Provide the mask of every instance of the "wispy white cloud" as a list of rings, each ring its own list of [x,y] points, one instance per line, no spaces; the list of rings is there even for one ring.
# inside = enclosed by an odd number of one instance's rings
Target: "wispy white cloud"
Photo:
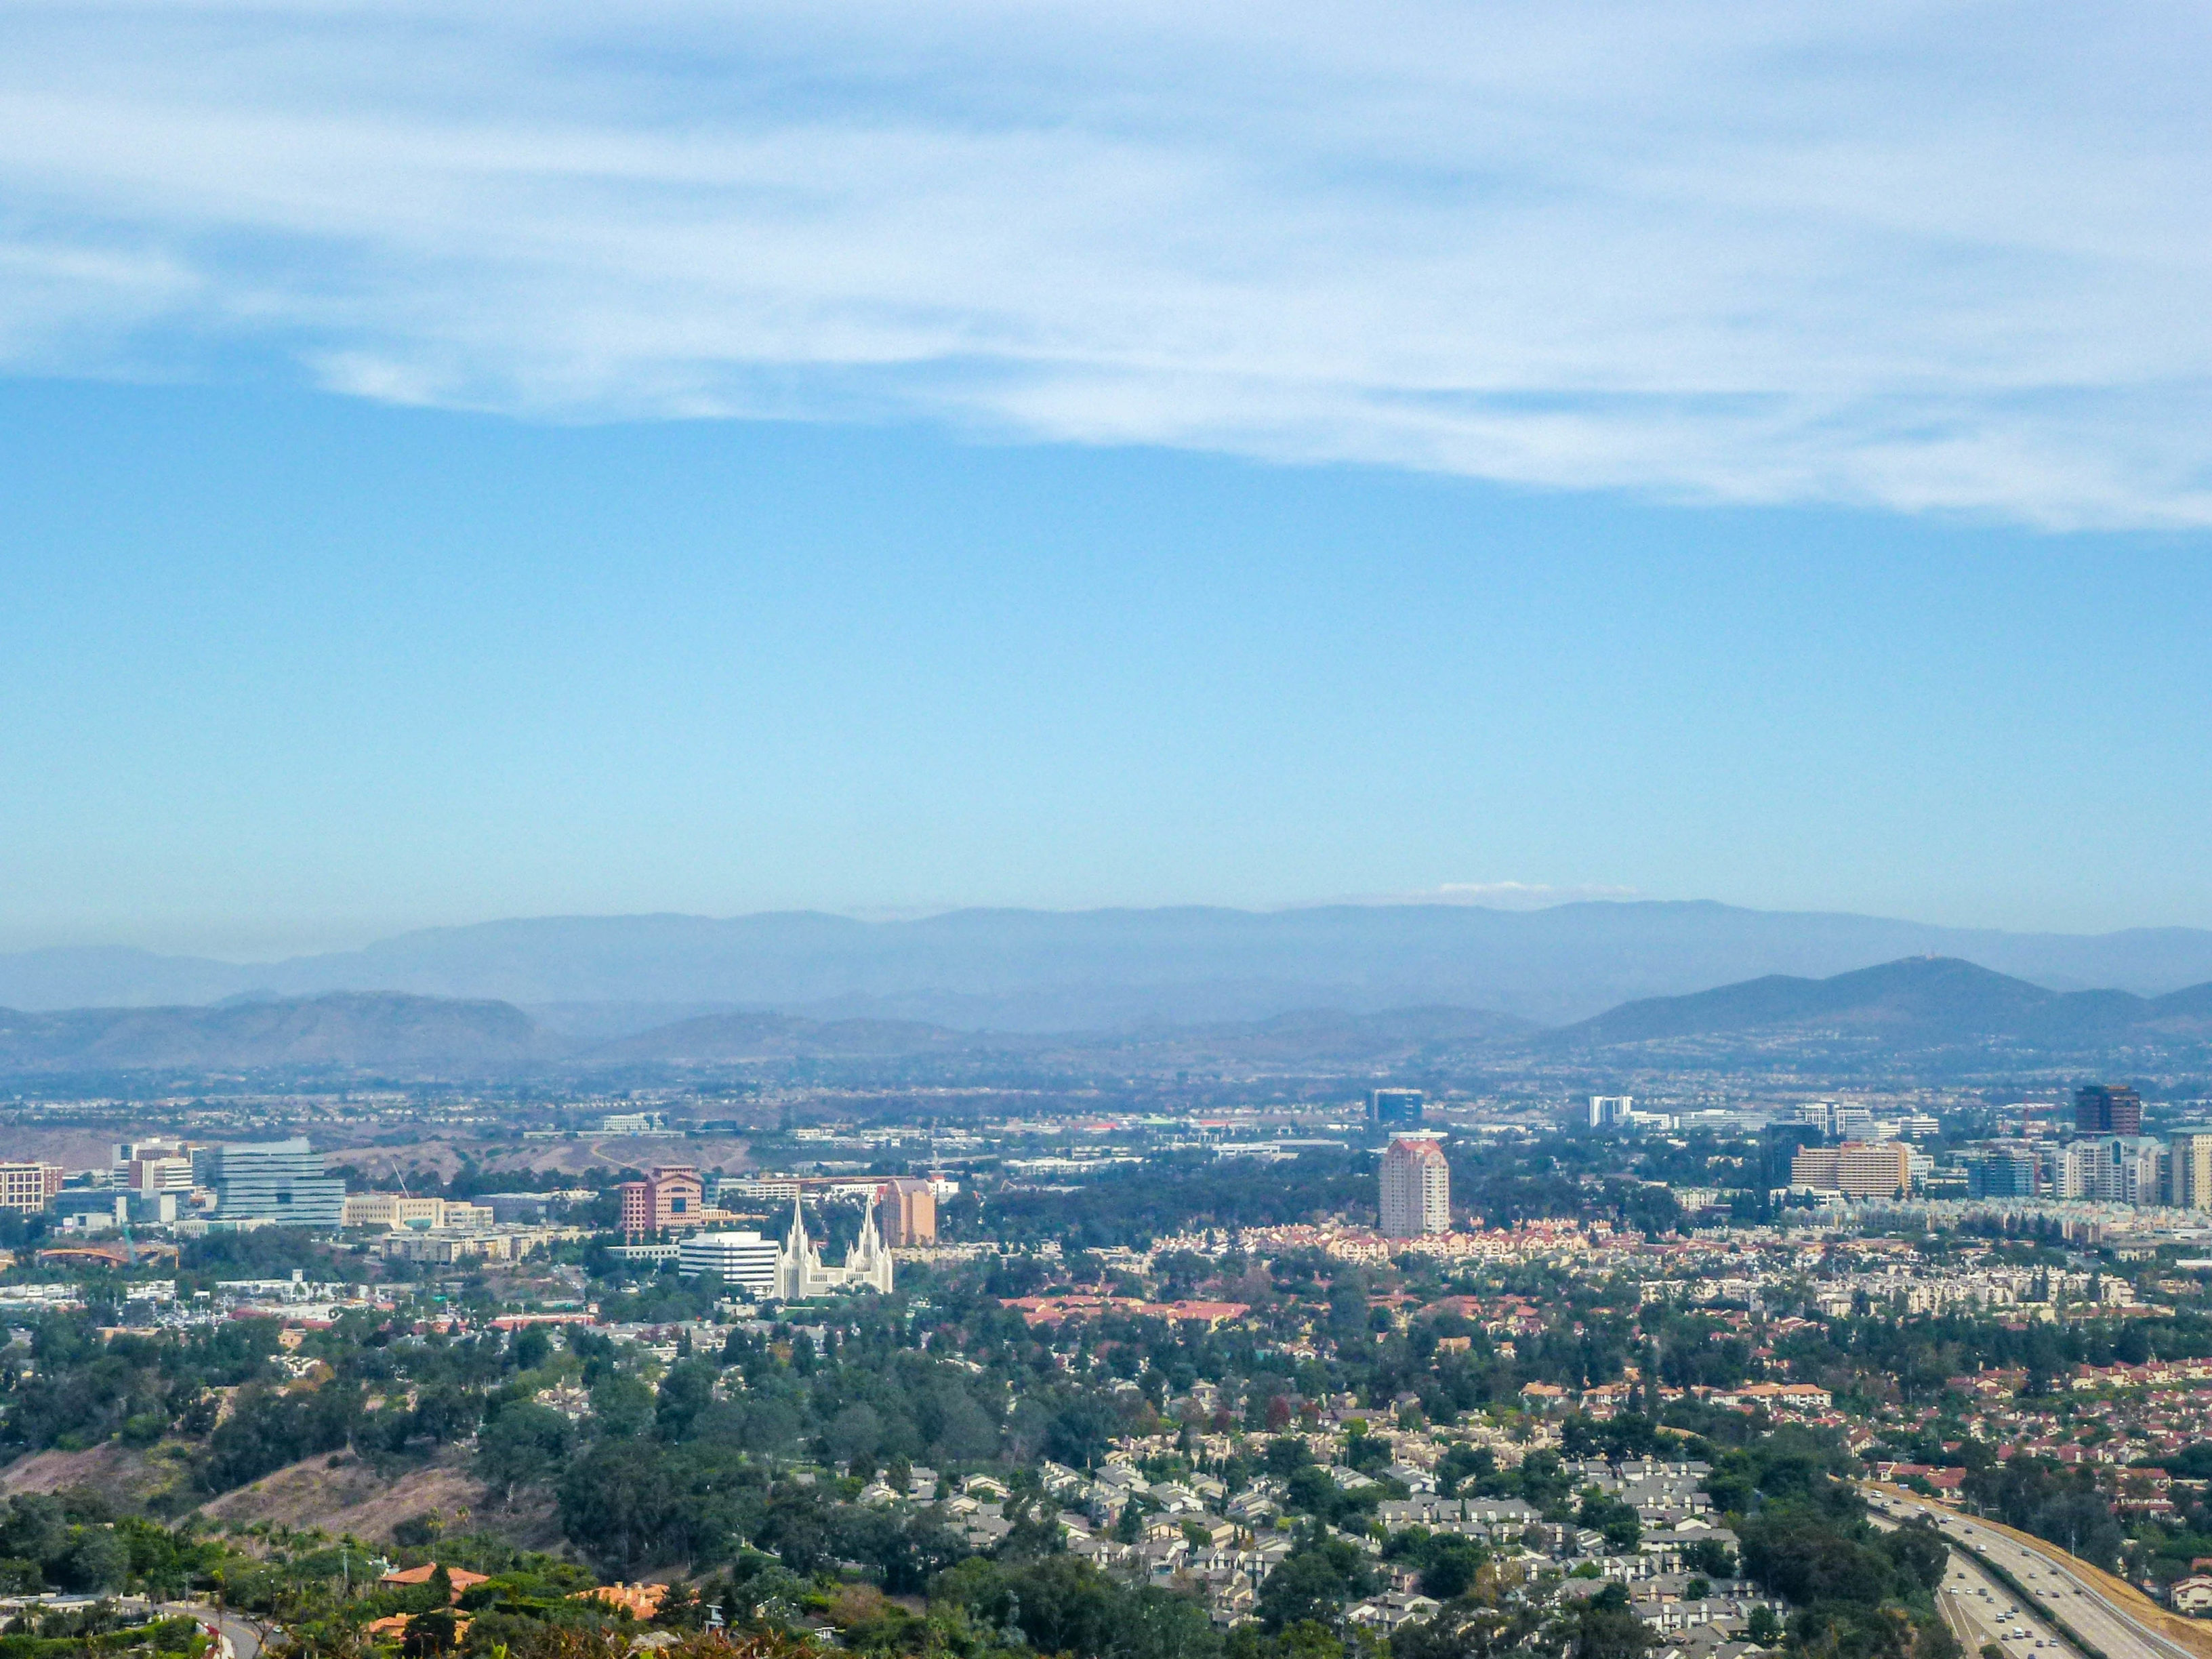
[[[2053,525],[2212,523],[2212,118],[2203,98],[2212,50],[2200,9],[2152,3],[2116,15],[2051,4],[643,4],[49,3],[7,5],[9,52],[0,58],[0,362],[49,371],[176,373],[227,347],[283,353],[341,392],[562,419],[643,416],[912,416],[1050,440],[1176,444],[1301,461],[1370,461],[1523,482],[1737,501],[1826,500],[1986,513]]]
[[[1361,895],[1319,902],[1325,904],[1386,906],[1418,905],[1466,905],[1506,910],[1533,910],[1575,902],[1639,899],[1644,896],[1633,887],[1601,884],[1547,884],[1507,880],[1471,883],[1445,883],[1434,887],[1394,893]]]

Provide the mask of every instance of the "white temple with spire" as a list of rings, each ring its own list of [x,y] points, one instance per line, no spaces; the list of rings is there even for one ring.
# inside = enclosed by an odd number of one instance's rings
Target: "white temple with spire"
[[[869,1198],[860,1232],[841,1267],[830,1267],[822,1261],[805,1229],[800,1201],[794,1198],[793,1222],[776,1266],[775,1297],[781,1301],[799,1301],[839,1291],[870,1288],[888,1294],[892,1289],[893,1261],[878,1229],[875,1200]]]

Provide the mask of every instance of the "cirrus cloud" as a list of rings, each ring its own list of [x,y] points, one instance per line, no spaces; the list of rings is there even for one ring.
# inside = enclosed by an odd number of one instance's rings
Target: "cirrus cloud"
[[[560,420],[655,417],[920,418],[994,436],[1190,447],[1297,463],[1376,463],[1528,483],[1732,501],[1836,501],[1980,514],[2051,526],[2197,526],[2212,521],[2212,325],[2203,308],[2212,195],[2211,44],[2201,10],[2152,3],[2118,17],[2050,4],[1442,4],[1076,7],[1010,3],[356,5],[333,0],[12,4],[0,65],[0,362],[40,373],[222,374],[228,355],[277,356],[342,393]]]

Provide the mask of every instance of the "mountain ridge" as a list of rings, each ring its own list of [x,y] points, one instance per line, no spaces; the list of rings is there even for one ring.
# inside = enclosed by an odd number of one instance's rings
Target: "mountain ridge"
[[[256,993],[296,998],[340,991],[384,991],[574,1009],[574,1024],[608,1028],[580,1011],[593,1006],[776,1010],[816,1017],[915,1020],[975,1030],[1051,1032],[1145,1024],[1237,1023],[1315,1007],[1364,1014],[1421,1005],[1490,1009],[1549,1025],[1572,1023],[1630,1001],[1677,995],[1769,975],[1821,977],[1917,955],[1960,957],[2057,991],[2108,987],[2150,996],[2212,981],[2212,931],[2161,927],[2085,935],[1959,929],[1836,912],[1769,912],[1698,901],[1591,901],[1525,912],[1457,905],[1327,906],[1263,912],[1200,906],[1060,912],[978,908],[909,921],[867,921],[806,910],[716,919],[678,915],[517,919],[404,933],[361,949],[243,965],[109,946],[0,954],[0,1005],[37,1012],[100,1006],[185,1006]]]
[[[1917,1054],[1990,1051],[2081,1056],[2126,1048],[2212,1048],[2212,981],[2148,998],[2122,990],[2056,991],[1963,959],[1919,956],[1820,978],[1767,975],[1674,997],[1635,1000],[1565,1027],[1540,1028],[1515,1016],[1446,1004],[1367,1012],[1310,1006],[1249,1021],[1191,1021],[1054,1032],[981,1031],[865,1015],[817,1018],[769,1009],[710,1010],[636,1028],[648,1009],[627,1008],[596,1030],[573,1010],[562,1030],[507,1002],[354,991],[293,999],[242,998],[212,1006],[0,1012],[0,1073],[27,1075],[132,1070],[386,1070],[455,1076],[726,1066],[805,1060],[844,1062],[951,1060],[1088,1070],[1125,1066],[1160,1071],[1218,1063],[1366,1067],[1605,1054],[1668,1043],[1698,1044],[1707,1058],[1730,1051]]]
[[[1928,1049],[2000,1040],[2052,1050],[2108,1045],[2140,1034],[2188,1042],[2212,1039],[2212,984],[2192,986],[2153,999],[2116,989],[2055,991],[1960,958],[1926,957],[1905,959],[1816,980],[1771,975],[1677,997],[1640,1000],[1544,1036],[1549,1047],[1595,1048],[1698,1037],[1750,1038],[1789,1032],[1876,1041],[1895,1050]]]

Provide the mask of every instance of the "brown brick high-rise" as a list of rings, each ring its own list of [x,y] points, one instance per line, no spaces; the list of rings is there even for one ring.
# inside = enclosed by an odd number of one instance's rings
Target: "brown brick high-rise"
[[[2078,1133],[2136,1137],[2142,1133],[2142,1101],[2136,1091],[2125,1085],[2087,1085],[2078,1089],[2075,1099],[2075,1127]]]

